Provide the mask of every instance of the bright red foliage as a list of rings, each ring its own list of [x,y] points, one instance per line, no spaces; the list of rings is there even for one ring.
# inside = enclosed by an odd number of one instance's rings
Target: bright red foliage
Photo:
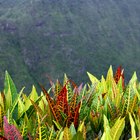
[[[114,79],[117,85],[120,79],[121,77],[122,79],[122,84],[123,90],[125,88],[124,77],[124,68],[123,70],[121,66],[120,65],[117,69],[116,73],[115,74]]]
[[[81,103],[80,101],[77,105],[77,94],[78,96],[77,92],[74,92],[74,94],[69,104],[68,101],[68,90],[66,84],[71,81],[69,80],[64,86],[63,88],[62,86],[62,89],[59,94],[57,93],[55,93],[59,95],[54,95],[54,98],[52,99],[45,89],[42,86],[42,89],[45,95],[52,113],[56,122],[60,123],[62,125],[67,125],[69,127],[72,122],[73,122],[76,129],[78,126],[79,112],[81,104]],[[66,115],[66,118],[64,119],[61,114],[62,114],[62,113]],[[74,85],[74,88],[76,88],[78,87]],[[75,90],[73,91],[75,91],[79,90],[77,89]],[[63,123],[66,122],[66,124]]]

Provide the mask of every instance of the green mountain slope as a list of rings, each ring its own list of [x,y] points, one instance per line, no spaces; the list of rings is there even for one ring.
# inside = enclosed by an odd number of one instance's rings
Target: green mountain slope
[[[140,9],[140,1],[136,0],[85,0],[77,0],[79,1],[71,0],[18,0],[1,0],[0,3],[0,72],[1,76],[0,83],[2,83],[4,72],[7,69],[15,81],[19,88],[24,85],[28,88],[33,84],[37,84],[39,82],[45,85],[48,84],[47,76],[49,76],[53,79],[61,79],[64,73],[67,73],[69,77],[78,83],[80,81],[86,82],[88,78],[85,71],[89,71],[93,73],[98,77],[101,73],[105,74],[110,64],[116,67],[121,64],[124,67],[127,74],[126,77],[128,81],[133,71],[137,70],[138,75],[140,75],[140,62],[139,64],[140,56],[140,15],[139,17]]]

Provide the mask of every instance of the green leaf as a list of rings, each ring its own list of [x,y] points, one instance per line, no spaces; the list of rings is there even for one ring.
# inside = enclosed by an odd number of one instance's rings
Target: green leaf
[[[11,93],[10,88],[9,89],[5,95],[6,101],[6,112],[9,108],[10,110],[10,106],[12,105],[12,97]]]
[[[92,73],[87,72],[88,75],[90,80],[94,86],[96,83],[98,85],[100,82],[96,77],[91,74]]]
[[[101,81],[102,93],[106,93],[107,91],[107,87],[106,82],[104,77],[102,75]]]
[[[54,135],[54,129],[52,125],[51,130],[51,131],[48,137],[48,140],[53,140],[54,138],[53,133]]]
[[[83,135],[81,132],[77,132],[72,139],[73,140],[84,140]]]
[[[125,118],[121,118],[123,119],[118,118],[114,125],[111,129],[110,133],[112,138],[112,140],[119,140],[120,137],[125,126]]]
[[[38,112],[37,111],[38,124],[38,133],[39,137],[38,135],[38,140],[46,140],[47,136],[46,133],[46,129],[45,125],[42,125],[41,122]]]
[[[101,140],[112,140],[110,133],[110,128],[108,120],[104,114],[104,132],[102,138],[101,136]]]
[[[133,119],[130,113],[129,112],[129,116],[131,127],[131,136],[132,136],[131,140],[137,140],[136,135],[135,124]]]
[[[70,102],[72,98],[73,94],[72,88],[69,80],[66,74],[64,74],[63,86],[64,86],[66,85],[67,93],[68,98],[67,96],[68,99],[68,102]]]
[[[129,80],[129,84],[134,84],[137,80],[137,75],[135,71],[130,81]]]
[[[72,137],[76,134],[76,130],[73,123],[70,125],[70,131],[72,135]]]
[[[64,131],[63,130],[60,134],[59,139],[54,139],[57,140],[63,140],[63,135]]]
[[[30,99],[34,101],[36,101],[38,99],[38,95],[35,87],[33,84],[32,89],[32,90],[29,96]]]
[[[48,106],[48,104],[45,96],[42,92],[41,94],[42,98],[40,102],[39,101],[39,106],[44,113],[46,109],[46,106]]]
[[[18,101],[19,99],[22,93],[23,93],[24,87],[23,87],[20,92],[15,99],[12,105],[11,107],[10,105],[10,115],[14,117],[14,119],[18,119],[18,114],[17,116],[18,112],[18,105],[17,107]]]
[[[78,129],[79,132],[82,132],[84,127],[84,121],[82,121],[79,126]]]
[[[72,138],[71,132],[70,131],[68,127],[65,127],[64,130],[63,136],[63,140],[71,140]]]
[[[5,73],[5,79],[4,86],[4,90],[5,94],[10,94],[11,94],[12,98],[13,99],[11,99],[13,103],[14,101],[18,95],[16,87],[12,79],[7,71]],[[9,93],[9,92],[10,92],[11,93]]]
[[[24,104],[19,97],[18,102],[18,120],[20,117],[20,115],[21,117],[24,112],[25,105]]]
[[[111,82],[113,78],[113,70],[111,65],[109,69],[109,71],[108,69],[106,80]]]
[[[112,85],[114,81],[113,70],[112,71],[112,66],[110,66],[110,67],[107,74],[106,81],[108,88],[109,91],[109,88],[112,88]]]
[[[23,87],[20,92],[15,99],[11,107],[10,108],[10,114],[12,115],[13,112],[18,102],[18,100],[23,92],[24,88],[25,87]]]
[[[26,112],[29,119],[35,111],[35,109],[33,105],[31,105],[28,109],[27,111],[26,109]],[[42,98],[42,96],[40,96],[36,102],[35,103],[35,104],[39,104],[39,103]]]
[[[60,122],[56,122],[54,119],[53,121],[55,125],[56,125],[57,129],[61,130],[62,126],[58,123]]]
[[[22,126],[20,126],[21,133],[22,137],[26,136],[28,132],[27,131],[27,125],[25,123],[25,121],[24,121]]]

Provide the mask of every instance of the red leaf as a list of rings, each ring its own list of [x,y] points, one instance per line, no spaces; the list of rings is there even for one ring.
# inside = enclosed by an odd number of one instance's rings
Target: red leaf
[[[74,123],[75,128],[79,127],[78,126],[79,115],[79,111],[81,103],[80,101],[77,106],[74,108],[68,109],[71,111],[68,112],[69,116],[68,114],[67,125],[69,127],[73,121]]]
[[[75,109],[74,121],[74,125],[76,129],[78,126],[79,115],[79,111],[81,104],[81,102],[79,102],[79,103]]]
[[[43,86],[41,86],[43,92],[46,96],[46,98],[52,113],[57,123],[58,121],[59,123],[60,118],[61,120],[61,115],[57,108],[57,107],[54,102],[49,95]]]
[[[0,135],[0,140],[8,140],[6,138]]]
[[[77,101],[77,93],[75,93],[72,98],[72,99],[70,103],[70,111],[75,110],[76,105]]]
[[[67,91],[66,86],[64,86],[58,96],[57,95],[56,105],[59,110],[60,111],[61,111],[68,115],[68,104],[67,95]]]
[[[122,78],[122,84],[123,90],[125,86],[124,81],[124,68],[123,70],[121,66],[120,65],[117,69],[117,70],[115,74],[114,79],[117,85],[118,81],[119,83],[120,78]]]

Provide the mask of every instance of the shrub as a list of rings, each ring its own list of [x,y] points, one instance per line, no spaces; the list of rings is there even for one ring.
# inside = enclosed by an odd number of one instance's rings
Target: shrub
[[[82,85],[78,86],[71,80],[69,80],[65,73],[64,77],[64,81],[62,85],[58,80],[54,84],[51,80],[51,88],[47,91],[41,84],[42,91],[40,95],[37,92],[35,87],[33,85],[31,93],[27,96],[24,92],[24,87],[18,94],[15,84],[6,70],[5,74],[4,91],[0,93],[0,139],[9,139],[16,140],[20,139],[39,140],[75,140],[79,139],[83,140],[90,139],[113,140],[126,139],[137,139],[140,135],[140,109],[139,105],[140,101],[140,86],[135,72],[128,84],[125,83],[124,70],[119,66],[115,74],[114,74],[111,66],[105,79],[103,75],[100,80],[88,72],[87,73],[91,82],[90,84]]]

